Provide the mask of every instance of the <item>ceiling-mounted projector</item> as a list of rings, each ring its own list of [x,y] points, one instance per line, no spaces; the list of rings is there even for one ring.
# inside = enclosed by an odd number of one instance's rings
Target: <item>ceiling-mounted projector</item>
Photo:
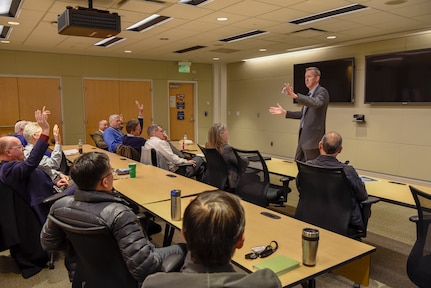
[[[110,13],[109,11],[93,9],[90,4],[90,8],[80,7],[74,8],[69,5],[62,14],[58,16],[58,33],[64,35],[79,36],[99,38],[104,38],[113,36],[121,32],[121,25],[120,16],[116,13]]]

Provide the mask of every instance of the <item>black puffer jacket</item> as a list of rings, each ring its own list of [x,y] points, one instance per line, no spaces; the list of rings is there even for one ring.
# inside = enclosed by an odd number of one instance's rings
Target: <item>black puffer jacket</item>
[[[155,272],[160,271],[162,260],[159,254],[155,250],[155,246],[146,239],[136,216],[128,206],[127,208],[128,203],[114,194],[98,191],[82,191],[76,189],[73,196],[67,196],[56,201],[52,206],[49,213],[62,221],[69,224],[80,227],[88,227],[101,225],[107,226],[114,236],[117,241],[123,257],[132,276],[141,284],[146,276]],[[57,225],[48,219],[41,232],[41,243],[43,248],[48,251],[66,249],[65,235]]]

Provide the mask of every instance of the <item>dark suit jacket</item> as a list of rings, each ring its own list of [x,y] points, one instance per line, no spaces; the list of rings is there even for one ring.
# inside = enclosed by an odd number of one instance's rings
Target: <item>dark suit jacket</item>
[[[305,161],[310,159],[298,159],[302,151],[309,150],[316,150],[316,156],[319,155],[318,148],[318,144],[325,133],[326,120],[326,116],[329,99],[328,91],[322,86],[318,85],[311,96],[304,95],[298,93],[297,101],[304,106],[301,111],[287,111],[286,118],[300,119],[303,117],[304,124],[301,131],[300,130],[299,141],[297,151],[295,156],[295,160]]]
[[[365,186],[354,168],[354,167],[341,162],[333,156],[320,155],[314,160],[307,161],[307,163],[323,167],[342,167],[345,173],[347,178],[351,185],[353,193],[352,196],[352,200],[353,208],[350,223],[352,225],[364,229],[363,224],[361,211],[359,202],[366,200],[368,196]],[[300,183],[297,184],[300,185]]]
[[[50,177],[43,171],[37,168],[39,163],[48,147],[48,142],[39,139],[34,146],[28,158],[24,161],[2,161],[0,164],[0,181],[10,187],[21,196],[20,197],[34,209],[38,215],[42,223],[44,223],[49,210],[42,202],[46,197],[53,195],[53,183]]]

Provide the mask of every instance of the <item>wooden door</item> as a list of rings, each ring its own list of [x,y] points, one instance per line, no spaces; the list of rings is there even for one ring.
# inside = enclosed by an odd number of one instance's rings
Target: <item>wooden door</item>
[[[144,126],[149,126],[152,120],[152,108],[151,85],[151,81],[133,81],[84,79],[84,85],[85,89],[84,96],[87,144],[95,144],[89,139],[89,135],[98,129],[98,122],[103,119],[108,120],[111,114],[123,114],[124,120],[124,126],[127,121],[131,119],[137,119],[138,112],[135,105],[135,99],[144,105]],[[145,132],[141,136],[146,137]],[[147,129],[144,127],[143,131]],[[126,132],[124,127],[124,132]]]
[[[14,133],[14,126],[17,120],[21,120],[19,112],[18,86],[16,77],[0,77],[0,113],[1,117],[0,124],[0,136]]]
[[[169,115],[170,119],[169,136],[171,140],[178,140],[183,139],[184,133],[188,133],[187,134],[188,139],[195,141],[195,135],[194,128],[195,130],[194,101],[194,97],[195,83],[180,83],[170,82],[169,85]]]
[[[51,113],[48,121],[51,127],[51,138],[52,136],[52,128],[56,123],[60,128],[60,133],[63,133],[62,124],[63,126],[61,103],[61,87],[59,78],[17,78],[19,98],[19,119],[24,120],[35,121],[34,110],[41,109],[44,105]]]

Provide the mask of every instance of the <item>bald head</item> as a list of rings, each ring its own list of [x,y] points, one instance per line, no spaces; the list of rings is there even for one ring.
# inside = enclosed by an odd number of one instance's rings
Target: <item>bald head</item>
[[[24,160],[24,156],[22,143],[21,142],[17,137],[11,136],[4,136],[0,138],[0,161],[3,161]]]
[[[325,134],[319,144],[319,146],[321,154],[328,155],[336,156],[337,154],[341,152],[342,146],[342,139],[341,135],[336,132],[332,131]]]

